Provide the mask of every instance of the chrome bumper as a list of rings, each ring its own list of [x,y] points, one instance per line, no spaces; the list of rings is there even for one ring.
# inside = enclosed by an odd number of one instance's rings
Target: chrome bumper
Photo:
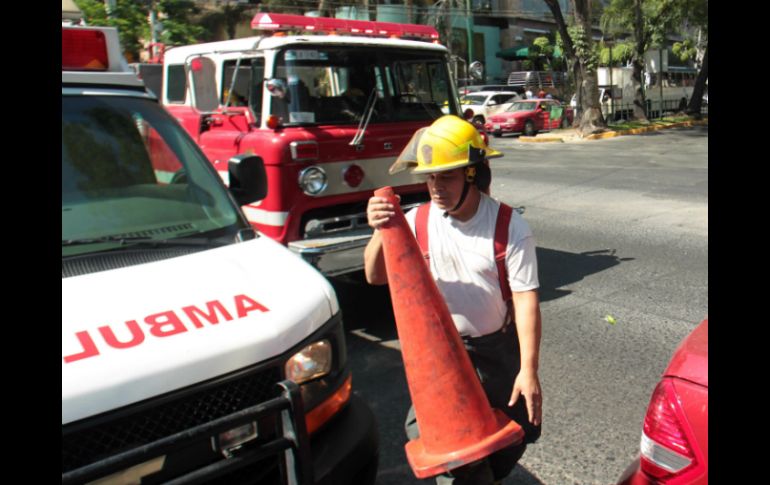
[[[364,265],[364,249],[372,235],[372,229],[356,234],[348,234],[341,236],[314,238],[290,242],[288,246],[290,250],[296,253],[326,276],[335,276],[363,269]]]
[[[288,248],[300,256],[326,276],[336,276],[364,269],[364,250],[370,239],[373,231],[369,226],[365,225],[366,213],[361,213],[310,221],[305,228],[308,235],[305,239],[289,242]],[[405,213],[411,209],[420,205],[421,203],[402,204],[402,211]],[[334,227],[338,229],[326,229]]]

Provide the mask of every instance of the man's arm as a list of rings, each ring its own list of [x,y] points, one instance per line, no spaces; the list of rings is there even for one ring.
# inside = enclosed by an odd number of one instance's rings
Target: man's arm
[[[539,352],[541,336],[541,317],[537,289],[521,292],[513,292],[512,297],[520,349],[521,369],[515,381],[509,405],[513,406],[521,395],[525,398],[530,422],[536,426],[541,423],[542,413],[542,394],[538,376],[539,360]]]
[[[387,283],[387,274],[382,247],[382,239],[381,234],[378,229],[388,221],[391,217],[395,215],[395,208],[385,198],[379,197],[371,197],[368,202],[367,211],[368,224],[375,230],[365,249],[364,256],[365,267],[364,267],[366,279],[369,284],[376,285],[383,285]]]
[[[381,233],[377,230],[375,230],[365,249],[364,255],[365,269],[365,275],[368,283],[374,285],[383,285],[387,283],[387,273],[384,261],[384,257],[382,249],[382,242]]]

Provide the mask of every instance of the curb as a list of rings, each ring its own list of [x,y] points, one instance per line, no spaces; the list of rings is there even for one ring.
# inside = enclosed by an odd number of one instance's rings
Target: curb
[[[539,143],[552,142],[564,142],[563,137],[542,137],[538,138],[536,137],[532,137],[520,136],[518,140],[521,142]]]
[[[671,124],[672,125],[657,126],[653,126],[620,131],[612,131],[596,134],[586,136],[583,140],[593,140],[610,138],[619,136],[639,134],[648,132],[657,131],[664,129],[680,127],[687,127],[704,125],[708,125],[708,118],[701,120],[696,120]]]

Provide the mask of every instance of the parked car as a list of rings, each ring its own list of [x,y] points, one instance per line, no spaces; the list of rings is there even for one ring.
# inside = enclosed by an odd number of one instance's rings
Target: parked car
[[[469,94],[460,97],[461,109],[465,112],[470,109],[473,113],[468,119],[473,122],[482,125],[489,116],[503,111],[509,107],[512,103],[521,98],[515,91],[480,91]],[[448,107],[444,107],[445,112],[448,113]]]
[[[695,485],[708,484],[708,319],[704,319],[679,345],[652,396],[644,421],[639,456],[628,467],[619,479],[618,485],[681,484]]]
[[[525,90],[524,87],[517,86],[517,87],[512,86],[504,84],[488,84],[486,85],[476,85],[466,86],[459,89],[460,95],[468,94],[473,92],[484,91],[512,91],[518,93],[523,99]]]
[[[558,128],[565,128],[572,125],[574,117],[574,112],[572,108],[562,104],[558,101],[553,99],[536,99],[519,100],[513,103],[505,110],[489,116],[484,126],[487,131],[498,137],[505,133],[522,133],[527,136],[533,136],[540,131],[548,131]]]

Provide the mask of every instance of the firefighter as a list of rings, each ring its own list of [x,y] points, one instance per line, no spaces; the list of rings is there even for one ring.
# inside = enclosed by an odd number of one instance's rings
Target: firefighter
[[[405,169],[425,177],[431,200],[423,209],[415,208],[405,215],[412,232],[425,232],[430,271],[444,299],[492,407],[501,409],[525,430],[524,443],[501,450],[480,461],[456,469],[435,478],[439,484],[497,483],[510,473],[524,452],[528,443],[533,443],[540,436],[542,395],[538,372],[541,325],[538,292],[539,284],[534,240],[529,226],[519,214],[509,210],[510,219],[506,220],[504,262],[498,265],[493,248],[501,203],[486,195],[492,177],[487,159],[503,155],[487,145],[472,124],[456,116],[446,115],[436,120],[431,126],[417,131],[391,168],[391,174]],[[387,284],[387,277],[379,228],[395,214],[394,207],[381,197],[371,197],[367,209],[368,223],[375,231],[365,250],[365,275],[370,284]],[[408,413],[405,427],[409,440],[420,435],[412,407]],[[498,278],[502,267],[505,277]]]

